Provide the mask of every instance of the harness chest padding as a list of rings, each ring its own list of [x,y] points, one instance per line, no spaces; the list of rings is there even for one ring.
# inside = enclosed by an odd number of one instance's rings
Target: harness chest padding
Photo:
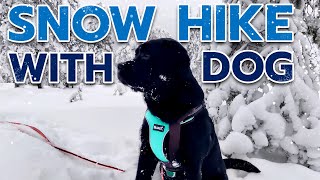
[[[179,143],[180,139],[180,124],[183,124],[188,122],[192,120],[194,117],[189,118],[186,120],[176,124],[170,126],[168,123],[166,123],[156,116],[155,116],[148,110],[147,110],[145,115],[145,119],[147,120],[149,127],[149,140],[150,146],[153,152],[157,158],[161,161],[165,163],[168,163],[169,161],[166,156],[164,152],[164,141],[166,136],[169,132],[170,130],[169,148],[169,152],[171,148],[172,150],[170,151],[176,151],[179,146],[180,145],[175,143]],[[171,161],[175,157],[169,157]]]
[[[148,123],[149,127],[149,142],[152,150],[155,155],[160,161],[165,162],[169,162],[164,153],[164,141],[165,137],[169,131],[170,126],[159,118],[155,116],[148,110],[147,111],[145,117]]]

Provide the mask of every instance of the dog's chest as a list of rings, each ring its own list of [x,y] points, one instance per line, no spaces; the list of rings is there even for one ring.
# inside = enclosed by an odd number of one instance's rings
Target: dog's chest
[[[180,143],[178,142],[168,142],[168,138],[166,138],[169,133],[170,129],[172,132],[172,129],[169,124],[163,121],[159,118],[155,116],[148,110],[146,113],[145,117],[148,123],[149,127],[149,140],[150,146],[153,152],[158,159],[163,162],[169,162],[169,161],[166,155],[167,149],[169,148],[168,145],[174,143]],[[194,117],[190,117],[180,123],[182,125],[189,122],[193,120]],[[171,137],[172,133],[170,133],[170,137],[169,141],[171,140],[172,141]],[[179,133],[179,139],[180,137],[180,132],[176,132]]]

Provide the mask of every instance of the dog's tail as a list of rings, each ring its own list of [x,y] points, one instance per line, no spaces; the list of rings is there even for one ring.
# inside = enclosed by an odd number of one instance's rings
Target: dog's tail
[[[249,162],[239,159],[233,159],[229,158],[231,159],[224,159],[224,164],[225,162],[226,169],[236,169],[241,170],[252,173],[260,173],[261,171],[259,169]]]

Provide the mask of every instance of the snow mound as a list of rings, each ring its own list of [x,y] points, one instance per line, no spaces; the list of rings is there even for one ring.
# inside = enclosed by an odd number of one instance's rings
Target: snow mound
[[[224,117],[224,118],[220,120],[217,126],[218,127],[217,129],[218,133],[217,131],[217,135],[220,139],[224,139],[229,133],[231,129],[231,124],[228,118],[229,117]]]
[[[230,179],[235,180],[277,180],[281,179],[288,180],[318,180],[320,177],[320,173],[314,171],[300,165],[288,163],[283,164],[279,163],[274,163],[261,159],[250,159],[249,161],[259,168],[262,172],[258,174],[249,173],[248,175],[243,178],[233,178],[237,176],[234,170],[230,170],[229,173]]]
[[[232,122],[232,129],[237,132],[242,132],[246,130],[252,130],[253,128],[253,126],[256,122],[255,116],[254,116],[249,108],[245,106],[241,106],[234,116]]]
[[[297,146],[292,140],[290,137],[285,137],[280,143],[280,145],[283,149],[292,154],[298,154],[299,152],[299,150]]]
[[[237,132],[231,132],[224,141],[220,141],[222,142],[220,143],[222,152],[227,155],[231,155],[235,153],[240,154],[244,154],[248,153],[253,152],[253,144],[249,137],[241,133]]]
[[[54,180],[58,179],[65,180],[71,180],[69,175],[68,170],[71,164],[63,158],[63,155],[55,150],[50,146],[42,141],[20,132],[16,129],[2,124],[0,127],[0,143],[1,141],[0,149],[1,159],[0,163],[1,175],[0,174],[1,179],[7,179],[16,180],[20,179],[33,180]]]
[[[293,140],[299,145],[300,145],[308,147],[313,147],[315,148],[320,147],[320,125],[318,125],[314,128],[310,129],[304,128],[306,127],[301,127],[301,129],[293,136]]]
[[[268,138],[266,136],[265,132],[261,130],[256,130],[258,131],[253,131],[252,135],[252,139],[253,139],[255,145],[259,147],[264,147],[268,146]]]
[[[235,97],[233,101],[231,102],[229,112],[233,117],[235,114],[241,106],[245,105],[245,100],[243,96],[241,95],[243,94],[239,94],[239,95]]]

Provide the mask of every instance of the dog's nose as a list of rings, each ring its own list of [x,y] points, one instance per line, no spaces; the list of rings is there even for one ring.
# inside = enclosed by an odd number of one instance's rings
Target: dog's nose
[[[123,70],[124,66],[125,65],[121,63],[117,65],[117,67],[119,71]]]

